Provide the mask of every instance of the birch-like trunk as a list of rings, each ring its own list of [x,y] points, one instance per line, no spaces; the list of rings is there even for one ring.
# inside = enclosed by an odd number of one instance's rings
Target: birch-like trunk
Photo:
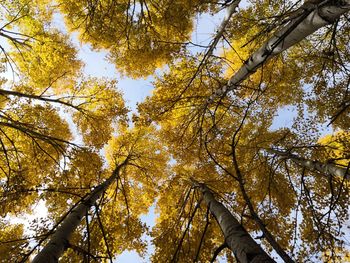
[[[57,263],[59,259],[62,255],[69,245],[69,240],[71,236],[75,230],[79,225],[82,219],[106,189],[118,178],[120,169],[127,164],[127,160],[126,160],[114,170],[111,176],[105,181],[94,189],[91,193],[81,200],[79,204],[71,211],[57,228],[55,232],[52,236],[50,240],[46,245],[37,255],[31,263]]]
[[[220,25],[216,31],[216,34],[213,40],[208,49],[204,55],[202,60],[197,69],[196,72],[190,81],[189,86],[192,82],[197,76],[202,69],[206,64],[206,60],[212,55],[218,43],[222,37],[226,27],[232,16],[235,12],[235,10],[238,6],[241,0],[234,0],[227,8],[226,10],[226,14],[223,19]]]
[[[202,193],[204,200],[209,208],[210,212],[214,215],[224,235],[226,244],[232,251],[235,255],[240,263],[270,263],[275,262],[254,240],[234,216],[230,212],[224,205],[217,201],[212,193],[208,187],[204,184],[196,182],[194,180],[194,185],[198,187]]]
[[[236,0],[232,2],[227,8],[226,14],[217,30],[217,32],[212,43],[211,44],[204,58],[204,59],[211,56],[218,43],[221,38],[230,19],[234,13],[240,2],[240,0]]]
[[[309,170],[318,171],[326,175],[327,176],[331,175],[337,178],[337,177],[342,178],[340,179],[345,178],[345,180],[349,180],[350,178],[350,171],[347,169],[343,167],[338,166],[334,164],[328,163],[324,163],[317,161],[310,160],[303,158],[291,153],[271,149],[265,151],[275,154],[276,154],[284,158],[292,160],[294,162],[300,166],[309,169]]]
[[[217,97],[234,89],[238,85],[245,80],[269,59],[279,54],[285,50],[299,42],[320,28],[334,22],[343,14],[350,10],[350,0],[333,0],[329,1],[319,1],[322,3],[311,8],[305,9],[300,15],[290,20],[288,24],[276,32],[275,32],[273,37],[268,40],[265,44],[256,51],[252,55],[245,63],[230,79],[227,84],[217,91],[210,97],[209,102],[213,101]]]

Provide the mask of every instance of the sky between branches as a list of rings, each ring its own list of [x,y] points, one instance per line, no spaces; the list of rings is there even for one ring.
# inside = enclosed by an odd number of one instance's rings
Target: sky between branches
[[[91,49],[89,45],[81,45],[77,40],[76,34],[73,34],[73,41],[79,49],[79,57],[85,64],[84,74],[92,76],[112,78],[118,80],[118,88],[123,91],[126,104],[130,109],[132,113],[137,111],[137,103],[142,102],[152,91],[152,77],[135,80],[130,78],[122,77],[116,70],[113,64],[111,64],[105,60],[106,52],[96,52]],[[206,15],[199,17],[194,21],[196,28],[192,36],[192,41],[197,44],[204,45],[208,44],[215,34],[215,30],[222,20],[224,13],[224,11],[214,16]],[[279,111],[271,128],[276,129],[282,126],[287,127],[291,125],[293,118],[296,114],[295,110],[289,107],[285,107]],[[147,257],[143,259],[133,252],[128,252],[128,251],[117,257],[116,262],[147,262]],[[150,227],[154,226],[157,215],[154,210],[154,206],[153,205],[148,214],[142,217],[143,221]],[[41,204],[36,207],[35,211],[36,215],[45,217],[45,208],[43,204]],[[64,26],[60,16],[57,15],[55,21],[58,27],[64,30]],[[196,52],[205,51],[198,48],[193,48],[192,51]],[[331,132],[324,127],[322,128],[324,134]],[[216,52],[220,52],[220,43]],[[152,246],[149,246],[149,254],[152,250]],[[150,240],[146,236],[146,240]],[[159,73],[163,70],[159,70]],[[5,74],[10,74],[9,72]]]

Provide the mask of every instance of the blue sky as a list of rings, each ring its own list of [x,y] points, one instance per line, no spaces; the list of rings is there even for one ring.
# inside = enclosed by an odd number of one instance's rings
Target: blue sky
[[[73,34],[73,40],[79,50],[79,57],[85,62],[85,74],[91,76],[112,78],[118,80],[118,87],[123,92],[125,102],[132,112],[135,112],[137,108],[137,103],[141,102],[152,93],[152,77],[137,80],[121,76],[116,70],[114,65],[108,62],[105,58],[107,54],[106,52],[96,52],[91,49],[89,45],[81,45],[77,40],[76,34]],[[217,28],[223,17],[224,11],[214,17],[207,15],[200,16],[194,22],[197,27],[192,36],[192,42],[203,45],[208,44],[214,36]],[[277,115],[274,119],[271,129],[277,129],[281,127],[291,127],[297,114],[297,109],[294,107],[284,107],[279,110]],[[136,253],[132,251],[125,251],[114,260],[114,262],[127,263],[131,262],[135,263],[144,262],[150,262],[149,257],[154,250],[149,236],[143,236],[144,240],[148,243],[147,255],[143,259]],[[35,213],[31,216],[24,218],[18,218],[16,222],[25,224],[34,219],[47,214],[44,201],[38,203],[34,209]],[[151,228],[155,225],[157,217],[155,203],[147,213],[141,217],[141,220],[147,224]],[[61,16],[57,15],[55,22],[59,28],[64,30],[64,27]],[[322,135],[332,132],[331,128],[321,125]],[[0,46],[7,46],[3,38],[0,38]],[[197,48],[192,48],[191,51],[195,52],[200,50]],[[7,77],[12,78],[12,74],[6,72]],[[278,256],[273,251],[273,256]],[[304,112],[307,114],[307,110]]]
[[[107,53],[105,52],[95,52],[87,45],[81,45],[79,52],[79,56],[85,63],[85,74],[97,77],[101,77],[116,78],[118,81],[118,88],[123,91],[125,101],[132,111],[136,111],[136,103],[144,100],[146,96],[151,95],[152,86],[151,82],[152,78],[150,76],[146,79],[137,79],[137,80],[121,76],[116,70],[114,64],[109,63],[105,58]]]
[[[90,45],[82,45],[77,39],[77,35],[75,32],[72,36],[72,40],[79,50],[78,56],[85,64],[84,73],[91,76],[112,78],[118,80],[118,88],[123,92],[123,96],[127,106],[130,108],[131,112],[136,112],[137,108],[137,103],[141,102],[152,93],[152,77],[137,80],[121,76],[116,70],[114,64],[109,63],[106,59],[107,52],[101,51],[97,52],[92,50]],[[208,44],[215,34],[215,30],[223,18],[224,11],[214,17],[206,14],[198,17],[194,21],[196,28],[192,36],[192,41],[197,44],[204,45]],[[149,245],[146,257],[143,259],[136,253],[132,251],[126,251],[117,257],[115,262],[128,263],[149,262],[149,257],[154,249],[151,244],[150,237],[144,236]],[[18,218],[8,218],[13,222],[22,223],[25,225],[36,218],[45,217],[47,212],[44,201],[33,207],[33,217],[29,216]],[[142,216],[141,220],[147,224],[150,228],[154,226],[156,221],[155,205],[153,205],[147,214]],[[55,26],[61,30],[66,31],[63,21],[63,17],[59,14],[55,14],[54,21]],[[16,80],[16,74],[12,74],[12,70],[8,69],[5,73],[0,74],[10,80]],[[7,41],[0,37],[0,45],[7,47]],[[191,52],[202,51],[197,48],[191,48]]]
[[[123,92],[126,103],[132,112],[136,112],[137,103],[143,101],[146,97],[152,93],[152,76],[145,79],[139,79],[135,80],[127,77],[122,77],[116,70],[114,65],[108,62],[105,58],[107,53],[105,52],[96,52],[91,49],[89,45],[80,45],[74,33],[73,38],[74,43],[79,47],[79,57],[85,62],[85,73],[92,76],[113,78],[118,80],[118,87]],[[203,45],[208,44],[215,34],[215,30],[223,18],[224,12],[222,12],[214,17],[208,15],[204,15],[196,19],[195,24],[197,28],[192,36],[192,42]],[[287,127],[292,127],[293,119],[296,115],[296,110],[289,107],[284,107],[279,112],[275,119],[271,128],[276,129],[282,126]],[[145,237],[145,239],[149,244],[147,256],[143,259],[134,252],[132,251],[126,251],[124,252],[116,258],[115,262],[125,263],[134,262],[132,263],[145,262],[149,262],[148,256],[153,252],[154,248],[151,246],[149,237]],[[155,205],[153,205],[147,214],[142,216],[142,219],[150,228],[155,225],[156,221]],[[58,16],[55,21],[60,28],[64,28],[63,24],[60,20],[63,18]],[[193,49],[193,51],[198,51],[198,49]]]
[[[126,102],[132,111],[136,111],[136,103],[144,100],[146,96],[151,95],[152,88],[152,77],[148,77],[147,79],[137,79],[137,80],[121,76],[116,70],[114,64],[109,63],[105,58],[107,53],[105,52],[96,52],[91,49],[89,45],[80,45],[76,37],[75,33],[73,40],[79,47],[79,56],[85,63],[85,73],[92,76],[101,77],[116,78],[118,81],[118,88],[123,91]],[[195,20],[195,24],[197,27],[192,36],[192,42],[203,45],[208,44],[215,34],[215,29],[220,23],[224,13],[222,12],[214,17],[206,14],[199,17]],[[63,27],[63,24],[58,21],[56,23],[59,27]],[[192,51],[201,51],[197,48],[193,48]]]
[[[137,109],[137,103],[143,101],[146,97],[152,93],[152,77],[137,80],[121,76],[116,70],[114,65],[108,62],[105,58],[107,53],[105,52],[96,52],[91,49],[89,45],[80,45],[75,37],[74,41],[79,47],[79,56],[85,63],[85,73],[92,76],[101,77],[116,78],[118,81],[118,87],[123,93],[127,105],[134,113]],[[215,30],[218,26],[223,18],[224,12],[221,12],[220,14],[214,17],[207,15],[199,16],[195,22],[197,27],[192,36],[192,41],[198,44],[205,45],[209,43],[215,34]],[[151,244],[150,237],[143,237],[148,243],[148,249],[146,257],[143,259],[136,253],[132,251],[125,251],[115,259],[115,262],[124,263],[134,263],[149,262],[149,257],[154,250],[154,248]],[[293,123],[293,119],[297,114],[296,108],[287,107],[283,107],[275,118],[271,129],[277,129],[280,127],[290,127]],[[148,213],[141,218],[150,228],[154,226],[156,222],[155,205],[153,205]],[[197,47],[192,50],[196,52],[200,51]]]
[[[91,49],[89,45],[80,45],[75,34],[73,40],[79,47],[79,57],[85,62],[85,73],[92,76],[114,78],[118,80],[118,88],[123,92],[126,103],[133,113],[136,111],[137,103],[143,101],[146,97],[152,93],[152,76],[145,79],[137,79],[137,80],[121,76],[116,70],[114,65],[108,62],[105,58],[107,53],[105,52],[96,52]],[[224,14],[222,11],[220,14],[214,17],[208,15],[204,15],[197,18],[194,25],[198,26],[192,36],[192,41],[199,44],[204,45],[209,43],[215,33],[215,29],[220,23]],[[115,262],[122,263],[130,263],[149,262],[149,258],[148,258],[154,249],[151,244],[150,237],[144,237],[149,244],[147,254],[145,258],[141,258],[138,254],[132,251],[126,251],[124,252],[116,258]],[[141,220],[147,224],[150,228],[155,225],[156,220],[155,205],[153,205],[147,214],[142,216]],[[63,27],[61,21],[57,20],[56,23]],[[197,49],[193,49],[193,51],[200,51]]]

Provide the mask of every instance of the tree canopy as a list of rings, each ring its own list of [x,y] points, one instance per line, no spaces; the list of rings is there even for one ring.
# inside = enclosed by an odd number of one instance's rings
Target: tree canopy
[[[349,0],[299,1],[238,1],[140,0],[136,1],[84,0],[5,0],[0,3],[0,54],[1,58],[0,101],[0,262],[115,262],[117,257],[125,251],[134,251],[151,262],[215,262],[220,257],[228,262],[345,262],[350,258],[349,228],[350,182],[350,40]],[[115,77],[104,78],[86,75],[84,59],[79,53],[83,45],[89,45],[94,51],[107,53],[106,59],[121,75],[136,79],[151,76],[153,92],[131,112]],[[196,35],[208,15],[222,20],[206,41],[196,42]],[[45,218],[29,220],[40,203],[46,208]],[[141,218],[154,208],[155,224],[152,228]]]

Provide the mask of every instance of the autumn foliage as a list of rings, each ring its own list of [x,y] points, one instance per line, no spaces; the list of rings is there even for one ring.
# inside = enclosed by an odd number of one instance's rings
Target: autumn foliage
[[[220,257],[228,262],[346,262],[350,259],[349,231],[350,163],[350,41],[349,0],[304,1],[231,1],[163,0],[159,1],[61,0],[5,0],[0,3],[0,54],[1,58],[0,101],[0,262],[92,262],[111,262],[125,251],[133,251],[153,262],[213,262]],[[152,94],[138,104],[137,111],[131,112],[116,79],[88,76],[84,70],[84,59],[78,52],[83,45],[89,45],[94,51],[107,53],[106,58],[121,75],[135,79],[152,76]],[[195,35],[209,15],[224,20],[209,40],[197,44]],[[155,207],[156,224],[151,229],[141,218]],[[31,220],[38,206],[46,208],[45,218]],[[146,252],[151,245],[152,255]]]

